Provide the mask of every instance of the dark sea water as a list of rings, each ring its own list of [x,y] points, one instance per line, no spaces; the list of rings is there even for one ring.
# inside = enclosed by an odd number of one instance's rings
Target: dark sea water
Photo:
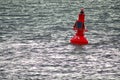
[[[120,0],[0,0],[0,80],[120,80]],[[89,42],[89,44],[84,46],[73,45],[69,43],[70,38],[76,33],[72,29],[72,27],[77,18],[79,12],[81,7],[84,7],[86,16],[86,20],[85,24],[88,29],[88,31],[85,35]]]

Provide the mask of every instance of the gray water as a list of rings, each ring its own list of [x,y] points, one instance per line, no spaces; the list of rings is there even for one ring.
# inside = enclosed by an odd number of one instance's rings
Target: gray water
[[[0,0],[0,80],[120,80],[120,0]],[[85,7],[86,20],[85,24],[88,30],[85,35],[89,42],[89,44],[84,46],[73,45],[69,43],[70,38],[76,33],[71,29],[77,17],[81,7]]]

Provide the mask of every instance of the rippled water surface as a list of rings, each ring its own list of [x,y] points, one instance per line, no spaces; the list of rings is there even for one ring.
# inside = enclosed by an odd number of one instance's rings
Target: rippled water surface
[[[0,0],[0,80],[120,80],[120,0]],[[71,29],[76,19],[78,14],[81,7],[85,7],[86,20],[85,24],[89,31],[85,34],[89,42],[89,45],[83,46],[73,45],[69,43],[70,38],[76,33]]]

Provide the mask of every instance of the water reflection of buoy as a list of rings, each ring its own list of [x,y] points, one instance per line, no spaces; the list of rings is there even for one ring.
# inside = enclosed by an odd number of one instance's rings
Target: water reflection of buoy
[[[82,8],[80,13],[79,14],[78,19],[75,23],[73,27],[73,30],[77,31],[76,32],[76,33],[70,40],[71,43],[73,44],[84,45],[88,44],[88,40],[86,38],[84,34],[87,30],[85,29],[85,25],[84,24],[85,18],[84,9]]]

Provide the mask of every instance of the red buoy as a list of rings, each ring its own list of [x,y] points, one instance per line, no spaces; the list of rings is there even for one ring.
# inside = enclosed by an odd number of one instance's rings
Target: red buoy
[[[87,30],[85,28],[84,21],[85,23],[85,18],[84,9],[82,8],[80,13],[79,14],[78,19],[75,23],[73,27],[73,30],[77,31],[76,32],[76,33],[70,40],[71,43],[73,44],[84,45],[88,44],[88,41],[84,35],[84,34]]]

